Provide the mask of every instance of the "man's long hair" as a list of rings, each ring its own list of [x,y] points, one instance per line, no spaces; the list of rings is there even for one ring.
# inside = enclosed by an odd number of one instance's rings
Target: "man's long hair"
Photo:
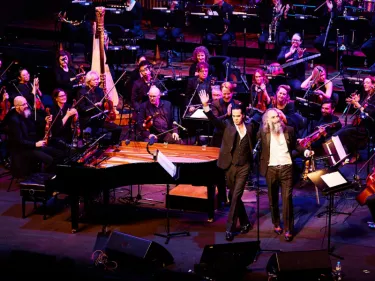
[[[278,109],[272,108],[269,109],[268,108],[264,114],[263,113],[262,122],[262,129],[264,133],[270,133],[271,131],[271,127],[272,125],[269,114],[273,111],[275,112],[280,116]],[[281,118],[280,119],[281,130],[284,131],[285,127],[285,125]]]

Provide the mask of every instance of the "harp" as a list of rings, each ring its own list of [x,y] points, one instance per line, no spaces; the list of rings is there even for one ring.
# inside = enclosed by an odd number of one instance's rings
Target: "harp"
[[[95,10],[96,16],[96,20],[93,27],[94,29],[93,44],[92,59],[91,70],[95,71],[100,73],[100,87],[104,89],[104,93],[108,94],[108,99],[113,102],[113,107],[116,108],[118,104],[119,100],[117,91],[111,74],[109,68],[108,64],[106,63],[105,44],[105,30],[104,25],[105,7],[96,7]]]

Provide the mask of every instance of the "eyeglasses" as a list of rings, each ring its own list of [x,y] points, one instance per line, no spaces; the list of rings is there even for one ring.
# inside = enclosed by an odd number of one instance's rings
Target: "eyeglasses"
[[[58,98],[65,97],[66,97],[66,94],[61,94],[63,95],[58,95]]]
[[[293,39],[290,41],[295,42],[300,42],[300,40],[298,39]]]

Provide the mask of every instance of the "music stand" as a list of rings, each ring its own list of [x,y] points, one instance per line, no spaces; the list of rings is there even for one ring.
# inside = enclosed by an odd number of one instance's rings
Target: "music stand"
[[[155,155],[151,153],[150,153],[149,148],[150,142],[149,142],[146,147],[147,151],[152,155],[155,162],[158,162],[171,177],[174,181],[178,180],[179,176],[179,167],[178,167],[171,162],[161,151],[157,150]],[[166,234],[156,233],[154,235],[166,238],[165,244],[168,244],[170,239],[176,236],[187,235],[185,236],[190,236],[190,233],[188,231],[176,232],[171,233],[170,231],[169,202],[169,196],[170,186],[168,182],[167,184],[166,203],[166,210],[167,208],[166,217]]]
[[[326,169],[322,169],[308,174],[308,178],[326,195],[329,195],[329,203],[327,215],[328,217],[328,244],[327,246],[329,254],[339,259],[345,259],[339,256],[332,253],[334,249],[331,246],[331,222],[334,206],[334,193],[351,188],[354,185],[346,179],[342,173],[338,169],[336,165],[335,167]]]

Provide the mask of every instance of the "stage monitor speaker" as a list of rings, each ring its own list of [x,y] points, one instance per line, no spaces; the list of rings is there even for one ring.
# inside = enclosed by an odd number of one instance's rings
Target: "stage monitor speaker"
[[[321,281],[332,280],[332,267],[330,258],[327,250],[315,250],[311,251],[306,251],[284,252],[274,253],[269,260],[266,268],[269,276],[277,278],[278,281],[290,281],[294,280],[315,281],[319,280]]]
[[[249,242],[244,242],[221,244],[206,245],[201,256],[200,263],[195,265],[195,272],[203,276],[207,276],[211,277],[229,275],[233,277],[233,274],[241,273],[242,270],[246,270],[247,266],[254,262],[256,255],[260,249],[260,241],[253,241]]]
[[[118,262],[122,262],[126,263],[130,262],[133,264],[137,261],[142,261],[150,265],[160,267],[164,267],[168,265],[173,264],[174,260],[173,256],[169,253],[167,249],[160,245],[155,242],[123,233],[115,231],[113,231],[109,237],[107,242],[105,246],[105,252],[110,260]]]

